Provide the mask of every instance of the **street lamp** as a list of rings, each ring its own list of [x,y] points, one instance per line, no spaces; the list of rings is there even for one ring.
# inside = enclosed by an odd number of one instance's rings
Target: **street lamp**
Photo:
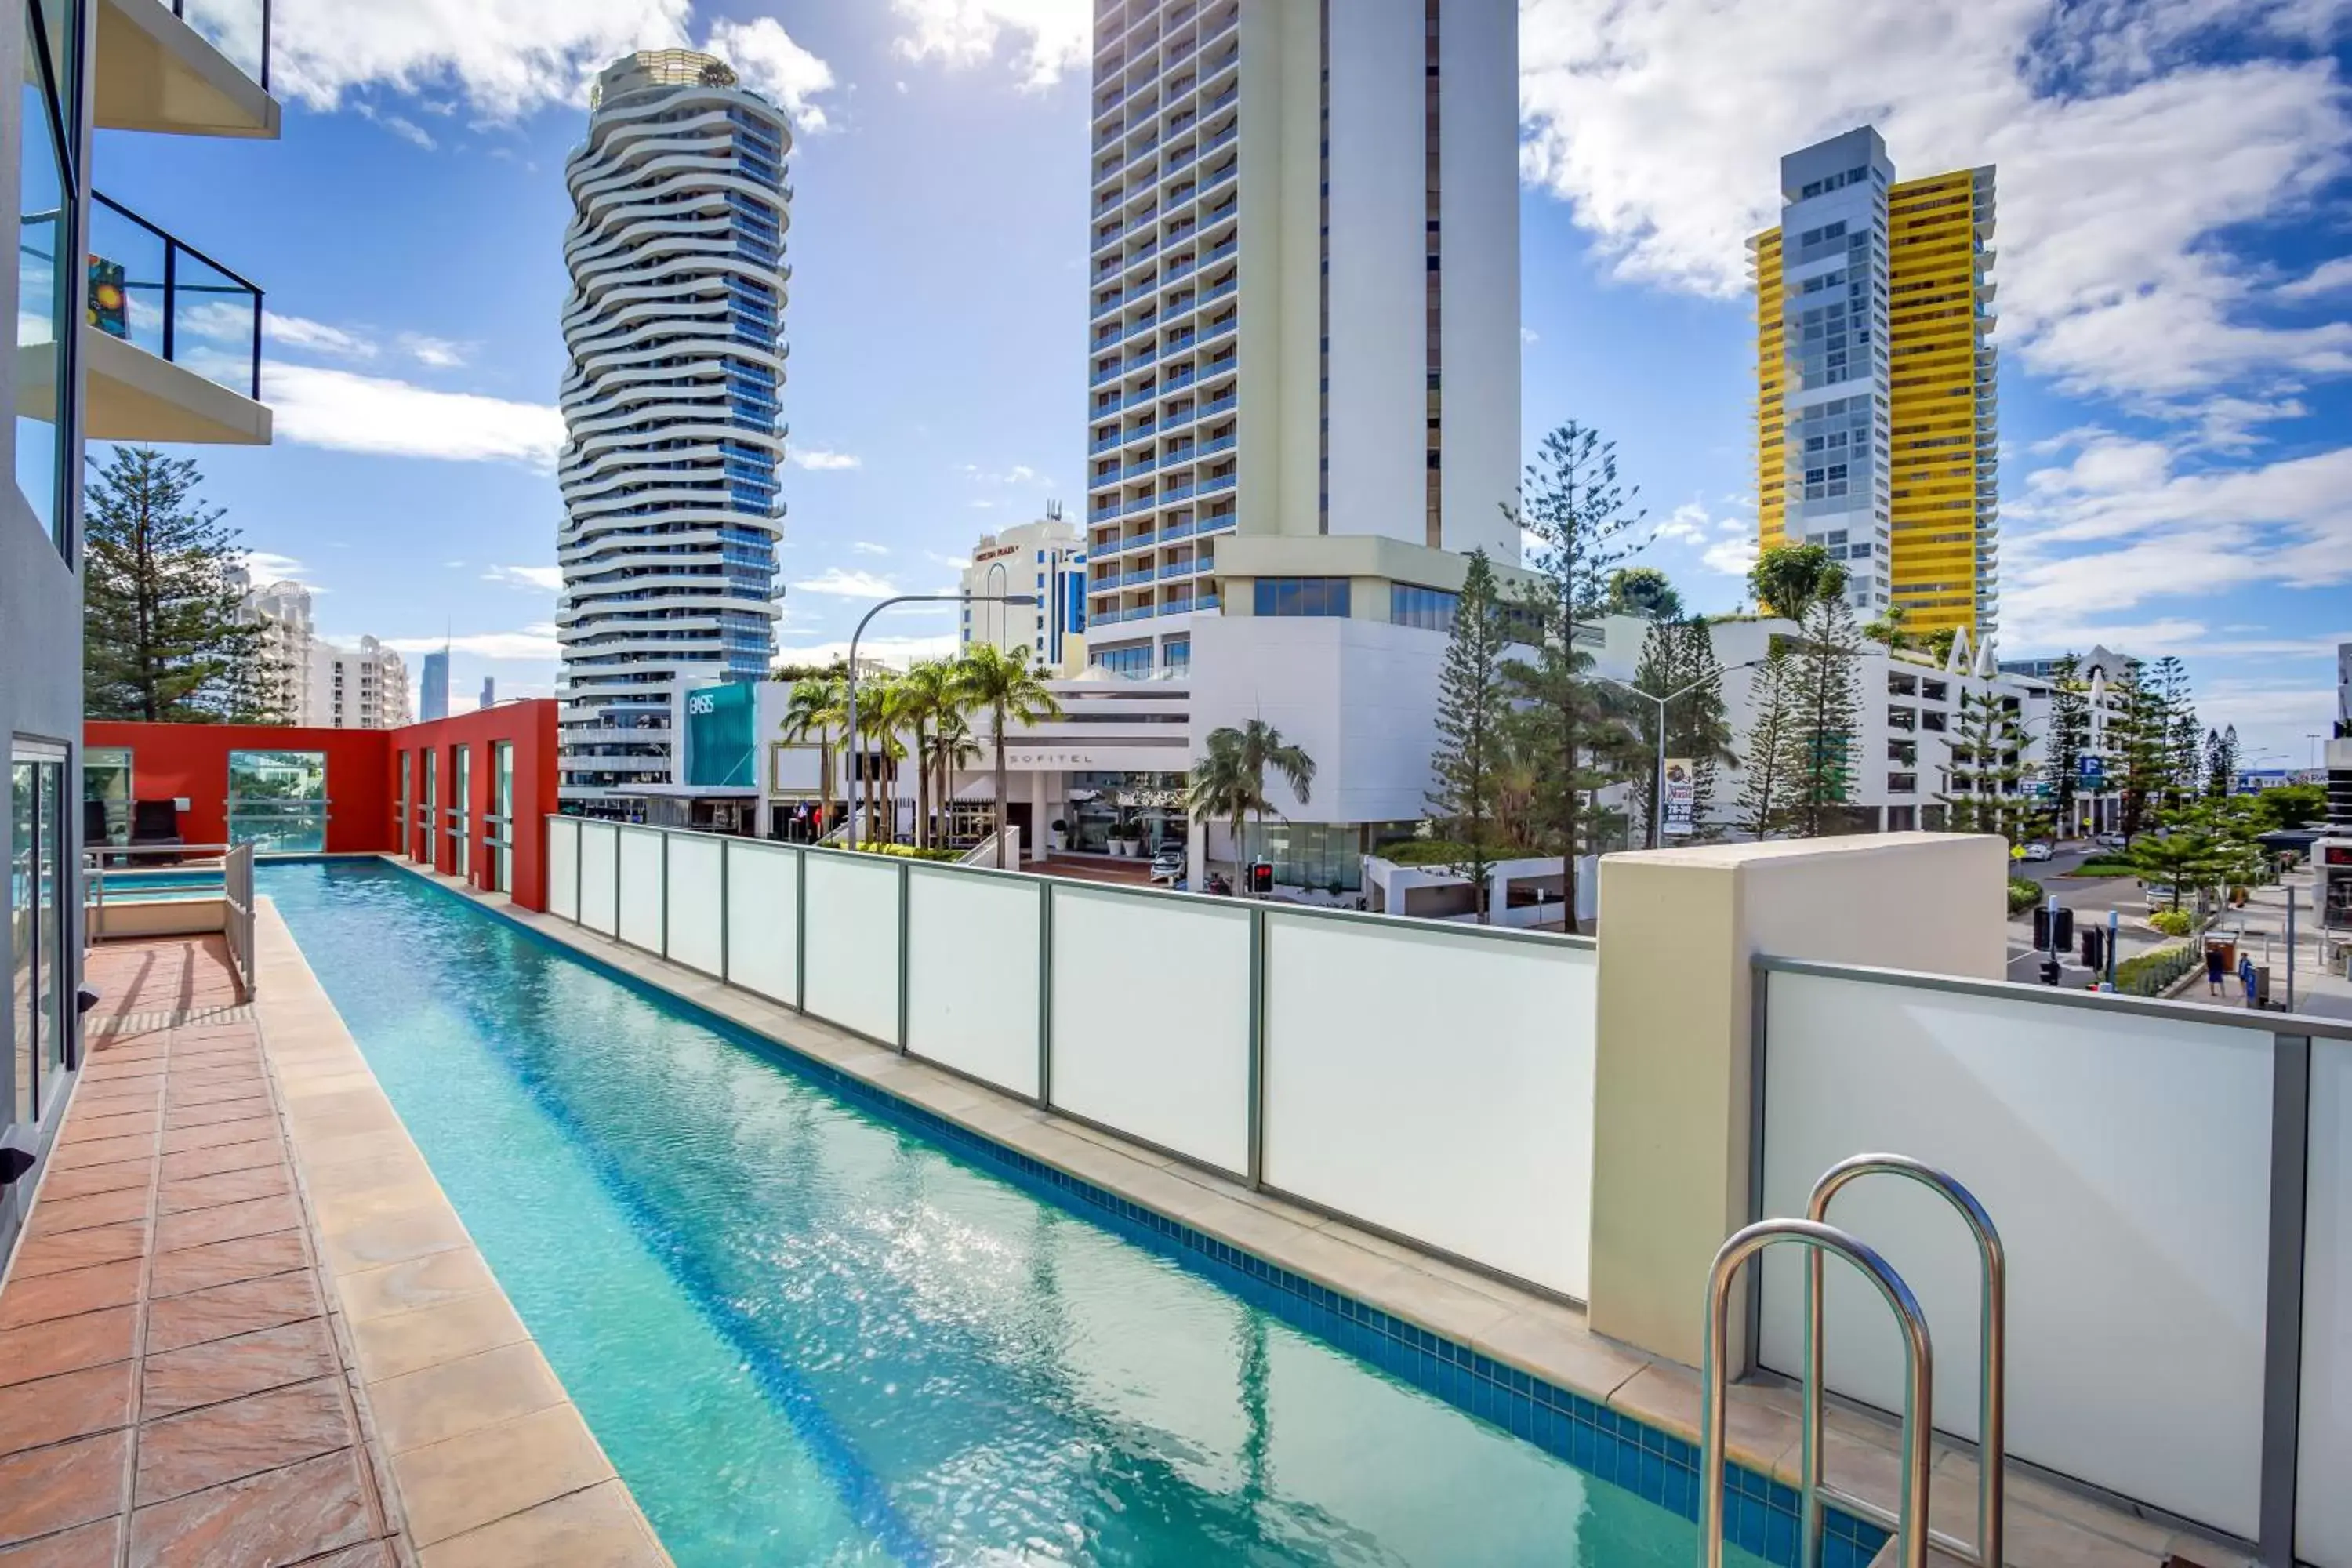
[[[1663,847],[1664,834],[1664,795],[1666,741],[1666,709],[1673,701],[1718,679],[1729,671],[1757,667],[1767,661],[1759,658],[1720,668],[1661,698],[1624,679],[1600,674],[1593,679],[1618,687],[1655,705],[1658,716],[1655,771],[1654,778],[1653,825],[1652,847]]]
[[[856,645],[869,621],[882,610],[897,605],[919,602],[949,602],[952,603],[993,602],[1000,605],[1035,605],[1035,595],[974,595],[968,593],[951,594],[915,594],[893,595],[877,602],[857,623],[849,643],[845,679],[847,742],[862,759],[862,747],[858,733],[856,697]],[[851,819],[854,825],[856,808],[852,805]],[[852,837],[856,836],[853,826]]]
[[[992,639],[1000,651],[1004,651],[1003,645],[1005,627],[1004,606],[1000,595],[1003,589],[1009,588],[1009,572],[1002,560],[991,563],[984,579],[984,584],[988,590],[982,598],[996,598],[998,602],[998,622],[996,637]]]

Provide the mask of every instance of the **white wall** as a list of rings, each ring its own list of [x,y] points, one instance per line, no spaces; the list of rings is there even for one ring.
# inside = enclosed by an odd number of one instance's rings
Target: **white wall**
[[[1037,883],[1007,877],[992,877],[932,865],[915,865],[909,871],[908,920],[910,952],[919,958],[908,969],[908,1050],[1026,1098],[1038,1093],[1040,1001],[1037,952],[1043,907]]]
[[[2306,1192],[2300,1484],[2297,1489],[2296,1555],[2302,1560],[2337,1568],[2352,1565],[2352,1489],[2343,1483],[2352,1473],[2352,1336],[2344,1327],[2352,1321],[2352,1041],[2313,1039],[2309,1125],[2310,1151]]]

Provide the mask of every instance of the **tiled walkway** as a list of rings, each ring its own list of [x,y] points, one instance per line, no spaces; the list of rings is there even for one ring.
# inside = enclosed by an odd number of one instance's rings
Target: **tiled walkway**
[[[83,1079],[0,1300],[0,1568],[129,1564],[319,1564],[368,1568],[403,1561],[325,1303],[256,1025],[248,1019],[92,1037]],[[195,1010],[236,1001],[220,952],[176,940],[101,948],[89,967],[110,1018]]]

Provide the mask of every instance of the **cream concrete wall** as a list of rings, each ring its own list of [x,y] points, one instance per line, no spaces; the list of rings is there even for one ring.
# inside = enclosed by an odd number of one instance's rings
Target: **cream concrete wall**
[[[1599,989],[1591,1320],[1593,1330],[1694,1365],[1700,1360],[1706,1269],[1723,1239],[1748,1220],[1752,960],[1760,955],[1806,958],[1999,979],[2004,974],[2007,854],[1994,836],[1914,833],[1817,840],[1696,847],[1603,857],[1600,906],[1606,911]],[[1734,1364],[1746,1361],[1743,1310],[1734,1315]]]

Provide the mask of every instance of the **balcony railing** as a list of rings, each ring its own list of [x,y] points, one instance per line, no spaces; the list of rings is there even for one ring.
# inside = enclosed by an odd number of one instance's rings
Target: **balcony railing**
[[[268,92],[270,86],[269,64],[272,21],[272,0],[157,0]]]
[[[90,214],[88,321],[95,328],[258,401],[263,295],[259,288],[100,193],[93,192],[96,203]]]

